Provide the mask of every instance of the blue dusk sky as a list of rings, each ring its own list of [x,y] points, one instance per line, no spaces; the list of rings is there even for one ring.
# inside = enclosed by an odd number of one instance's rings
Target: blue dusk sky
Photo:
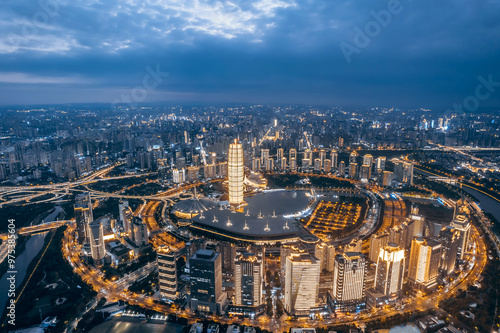
[[[384,0],[230,0],[2,0],[0,15],[0,105],[105,102],[238,103],[284,103],[441,108],[449,108],[456,104],[463,105],[469,110],[485,107],[500,107],[500,0]]]

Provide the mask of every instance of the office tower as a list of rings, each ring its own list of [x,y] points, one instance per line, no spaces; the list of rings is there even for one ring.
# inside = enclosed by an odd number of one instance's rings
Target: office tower
[[[334,267],[336,254],[335,246],[330,244],[330,245],[327,246],[326,253],[326,267],[325,267],[328,272],[332,272],[334,271]]]
[[[299,315],[310,315],[310,309],[316,306],[319,288],[320,268],[320,261],[315,257],[309,254],[292,254],[286,257],[285,278],[285,290],[284,307],[288,313]]]
[[[403,162],[395,162],[394,167],[394,174],[393,179],[397,180],[395,181],[401,182],[403,179],[403,170],[404,172]]]
[[[322,242],[323,243],[316,243],[315,248],[314,256],[320,261],[321,269],[321,271],[325,269],[326,269],[327,259],[328,254],[327,251],[327,244]]]
[[[409,185],[413,185],[413,165],[414,164],[405,162],[403,165],[403,175],[402,182],[407,184]]]
[[[285,275],[286,263],[286,259],[289,255],[294,254],[303,254],[308,253],[308,250],[306,246],[302,243],[297,243],[299,244],[286,244],[281,246],[280,249],[280,266],[281,264],[280,271],[282,279]]]
[[[179,169],[175,169],[172,171],[173,175],[173,182],[178,184],[181,183],[185,182],[186,178],[186,176],[185,169],[177,170]]]
[[[235,280],[235,304],[238,305],[253,307],[259,307],[263,302],[263,297],[262,293],[263,289],[264,263],[264,259],[261,251],[260,255],[247,252],[240,252],[236,255],[234,272]]]
[[[159,287],[160,295],[161,299],[166,300],[173,300],[177,299],[177,274],[176,257],[175,253],[167,246],[161,246],[156,249],[157,255],[157,263],[159,279]]]
[[[129,233],[132,229],[132,221],[133,213],[130,207],[128,201],[120,201],[119,204],[119,218],[123,228],[124,233]]]
[[[349,166],[349,177],[355,179],[353,178],[357,178],[357,174],[358,172],[357,167],[357,163],[351,163]]]
[[[280,161],[284,156],[285,158],[284,154],[284,150],[283,148],[279,148],[277,151],[277,160]]]
[[[344,161],[340,161],[338,169],[338,173],[340,175],[338,176],[345,177],[345,163]]]
[[[331,161],[329,159],[325,159],[324,162],[323,170],[327,173],[330,173],[331,169]]]
[[[270,150],[268,149],[262,149],[261,152],[261,163],[264,165],[266,165],[268,160],[269,160],[270,156]]]
[[[229,242],[218,242],[215,248],[218,253],[219,251],[221,258],[221,267],[224,273],[225,272],[229,272],[232,274],[234,270],[234,261],[236,254],[236,246],[233,244]]]
[[[389,241],[390,243],[394,243],[401,247],[405,249],[411,245],[411,242],[413,238],[414,237],[408,235],[411,231],[408,225],[408,221],[403,221],[401,224],[397,225],[390,230],[389,235]]]
[[[349,157],[349,164],[356,163],[357,163],[358,153],[356,151],[352,151]]]
[[[86,239],[86,231],[88,223],[91,221],[90,218],[89,197],[85,194],[78,194],[75,199],[74,211],[76,223],[76,228],[78,239],[78,244],[83,244]]]
[[[414,206],[412,206],[408,221],[408,243],[411,243],[412,239],[416,237],[423,237],[424,235],[425,219],[423,216],[418,215],[418,207]]]
[[[229,204],[238,206],[243,203],[243,188],[244,174],[243,153],[243,149],[242,144],[235,139],[234,143],[230,144],[228,156],[228,166],[229,188]]]
[[[334,301],[334,307],[337,309],[349,311],[358,307],[364,305],[366,272],[366,260],[364,254],[353,252],[346,252],[348,253],[338,254],[335,259],[335,263],[333,279],[333,286],[332,293]]]
[[[378,157],[375,162],[375,169],[377,170],[381,169],[379,170],[385,171],[385,169],[386,157]]]
[[[396,297],[400,295],[403,285],[405,266],[405,250],[394,243],[389,243],[389,244],[381,248],[378,257],[375,277],[374,288],[378,291],[389,297]]]
[[[388,187],[392,186],[393,174],[393,172],[387,171],[383,171],[382,180],[382,184],[380,185]]]
[[[307,160],[309,164],[309,166],[311,166],[313,162],[313,153],[311,149],[306,149],[304,152],[304,159],[302,160]]]
[[[310,160],[305,158],[303,158],[302,161],[302,168],[303,172],[304,170],[308,170],[311,164]]]
[[[143,221],[142,218],[136,217],[132,217],[132,226],[131,239],[137,247],[140,247],[145,246],[149,244],[149,235],[148,231],[147,226]]]
[[[295,148],[291,148],[293,149],[290,149],[289,154],[289,160],[295,159],[296,161],[297,157],[297,150]]]
[[[435,286],[439,274],[439,270],[441,255],[441,251],[442,247],[440,243],[434,240],[420,237],[412,240],[409,264],[408,277],[408,281],[415,287],[420,289],[431,288]]]
[[[369,180],[371,177],[371,170],[370,166],[366,165],[362,165],[361,168],[360,174],[360,178],[363,179]]]
[[[282,170],[286,170],[287,166],[287,161],[286,157],[282,157],[280,161],[281,161],[280,165],[280,169]]]
[[[190,306],[191,310],[195,311],[221,314],[224,301],[225,295],[222,291],[222,278],[221,259],[220,254],[212,250],[200,249],[190,258],[190,275],[191,283]]]
[[[369,260],[375,263],[376,263],[378,259],[380,249],[387,245],[389,242],[389,233],[385,232],[387,233],[376,234],[371,236],[370,241]]]
[[[126,155],[126,164],[128,169],[131,169],[132,168],[134,164],[134,160],[132,154],[130,153]]]
[[[215,165],[217,162],[217,154],[215,152],[211,152],[210,155],[210,164]]]
[[[272,159],[267,159],[265,166],[266,171],[272,171],[274,168],[274,160]]]
[[[314,170],[317,171],[321,171],[321,167],[322,163],[321,164],[321,159],[317,158],[314,161]]]
[[[332,149],[330,158],[331,162],[331,167],[335,169],[337,168],[338,160],[338,152],[335,150],[333,150]]]
[[[189,259],[194,256],[194,255],[198,250],[202,249],[206,249],[206,243],[205,239],[201,238],[197,238],[199,239],[193,239],[186,243],[186,267],[190,268],[189,267]]]
[[[366,165],[370,167],[370,170],[373,164],[373,156],[371,154],[367,154],[363,156],[363,165]]]
[[[102,264],[106,253],[104,240],[103,225],[97,220],[93,220],[89,225],[90,236],[89,238],[91,250],[91,254],[92,258],[96,264]]]
[[[252,171],[256,172],[260,172],[261,168],[261,162],[259,158],[255,158],[255,156],[252,161]]]
[[[291,171],[296,171],[297,169],[297,162],[295,158],[291,158],[289,163],[290,165],[289,164]]]
[[[446,226],[440,231],[439,238],[441,242],[442,246],[442,253],[440,267],[441,271],[444,276],[448,275],[454,271],[457,258],[458,250],[460,242],[460,232],[452,226]]]
[[[321,162],[321,166],[323,167],[325,163],[326,155],[326,151],[322,149],[321,148],[319,155],[320,160]]]
[[[467,218],[463,215],[457,215],[451,223],[451,226],[455,228],[460,234],[459,236],[458,249],[458,259],[463,260],[465,252],[466,253],[469,240],[470,230],[470,224]]]
[[[194,182],[199,180],[199,167],[194,166],[191,166],[187,167],[187,180],[191,182]]]

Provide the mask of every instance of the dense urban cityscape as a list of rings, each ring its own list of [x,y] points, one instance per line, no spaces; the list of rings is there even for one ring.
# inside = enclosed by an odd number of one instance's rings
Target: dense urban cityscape
[[[0,333],[500,333],[500,1],[314,0],[2,0],[0,18]]]
[[[500,203],[500,146],[498,113],[440,113],[425,109],[319,107],[287,105],[161,106],[100,105],[89,104],[30,107],[3,107],[0,113],[0,211],[10,222],[1,225],[2,290],[14,287],[13,296],[2,295],[2,329],[30,332],[95,332],[133,329],[160,332],[385,332],[399,328],[403,332],[498,332],[500,322],[497,311]],[[6,279],[16,271],[14,283]]]

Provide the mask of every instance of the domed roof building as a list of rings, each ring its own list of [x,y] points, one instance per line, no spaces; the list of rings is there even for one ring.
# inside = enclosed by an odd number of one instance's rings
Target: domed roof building
[[[180,201],[173,206],[172,213],[182,219],[189,219],[217,206],[216,202],[210,199],[206,198],[199,198],[196,194],[193,198],[185,200]]]

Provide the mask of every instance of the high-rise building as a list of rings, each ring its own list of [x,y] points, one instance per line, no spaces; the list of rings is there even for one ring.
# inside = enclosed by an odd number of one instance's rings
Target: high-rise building
[[[455,268],[460,240],[460,232],[452,226],[446,226],[440,231],[439,238],[441,242],[442,246],[442,253],[440,267],[441,271],[444,276],[451,274],[455,269]]]
[[[159,287],[160,295],[161,299],[166,300],[173,300],[177,299],[177,275],[176,256],[175,252],[171,250],[168,246],[161,246],[156,249],[157,255],[157,263],[159,279]]]
[[[360,174],[360,178],[363,179],[369,180],[371,177],[371,167],[367,165],[362,165],[361,167]]]
[[[280,160],[281,164],[280,162],[280,169],[282,170],[286,170],[287,166],[287,161],[286,157],[282,157]]]
[[[173,182],[178,184],[181,183],[185,182],[186,178],[186,173],[184,168],[182,169],[175,169],[172,171],[173,177]]]
[[[385,171],[385,169],[386,157],[378,157],[375,162],[375,169],[377,170],[381,169],[379,170]]]
[[[266,165],[268,160],[269,160],[270,156],[270,150],[268,149],[262,149],[261,152],[261,163],[264,165]]]
[[[292,171],[296,171],[297,169],[297,162],[295,158],[291,158],[293,159],[290,159],[289,164],[290,168]]]
[[[372,235],[370,239],[370,244],[369,257],[370,261],[376,263],[378,260],[380,249],[387,245],[389,242],[389,233],[385,232],[387,233],[376,234]]]
[[[394,243],[389,243],[389,244],[380,249],[379,255],[378,257],[375,277],[374,288],[386,296],[391,298],[398,297],[402,291],[405,268],[405,250]]]
[[[147,226],[140,217],[132,217],[132,230],[130,234],[131,238],[136,246],[139,247],[145,246],[149,244],[149,235]]]
[[[252,171],[256,172],[260,172],[261,168],[261,160],[258,158],[254,157],[252,160]]]
[[[349,157],[349,164],[356,163],[357,163],[358,153],[356,151],[352,151]]]
[[[362,307],[365,305],[365,287],[366,273],[367,269],[365,256],[363,254],[354,252],[346,252],[348,253],[338,254],[335,259],[335,263],[333,279],[333,287],[332,291],[333,299],[333,308],[344,311],[351,311],[354,309]]]
[[[279,148],[277,151],[277,160],[280,161],[284,156],[285,158],[284,154],[284,150],[283,148]]]
[[[405,162],[403,165],[403,175],[402,182],[407,184],[409,185],[413,185],[413,163],[411,163]]]
[[[235,304],[237,305],[251,307],[260,307],[263,303],[263,297],[262,293],[263,289],[264,263],[263,253],[257,254],[246,252],[240,252],[236,254],[234,274],[235,280]]]
[[[387,171],[383,171],[382,180],[382,186],[390,187],[392,184],[393,176],[393,172]]]
[[[373,164],[373,156],[371,154],[367,154],[363,156],[363,165],[366,165],[370,167],[371,168]]]
[[[321,171],[321,167],[322,163],[321,164],[321,159],[317,158],[314,161],[314,170],[317,171]]]
[[[338,152],[336,150],[332,150],[331,153],[330,157],[331,163],[331,167],[335,169],[337,168],[338,162]]]
[[[235,139],[234,143],[230,144],[228,156],[228,167],[229,189],[229,204],[238,206],[243,203],[244,199],[243,194],[244,168],[243,155],[243,149],[242,144]]]
[[[225,300],[225,294],[222,290],[222,276],[221,259],[220,254],[212,250],[200,249],[190,258],[190,277],[191,283],[190,304],[190,308],[195,311],[220,314]]]
[[[75,199],[74,211],[76,223],[76,228],[78,239],[78,244],[83,244],[86,240],[86,231],[88,223],[91,221],[89,201],[89,196],[82,194],[78,194]]]
[[[295,148],[291,148],[293,149],[290,149],[289,154],[289,160],[295,159],[296,161],[297,157],[297,150]]]
[[[345,177],[345,163],[344,161],[340,161],[338,169],[338,173],[340,177]]]
[[[289,313],[297,315],[310,315],[310,309],[316,306],[319,289],[320,267],[320,261],[315,257],[309,254],[292,254],[286,257],[285,278],[285,289],[284,308]]]
[[[91,253],[92,258],[96,264],[102,264],[106,253],[105,247],[103,227],[102,223],[98,220],[93,220],[89,225],[90,236],[89,238]]]
[[[458,259],[463,260],[465,252],[466,252],[469,240],[470,228],[471,226],[467,218],[463,215],[457,215],[451,223],[451,226],[455,228],[460,234],[459,236],[458,249]]]
[[[323,149],[321,149],[319,155],[319,156],[321,163],[322,168],[325,164],[326,155],[326,151]]]
[[[330,159],[325,159],[324,162],[323,169],[326,173],[330,173],[331,169],[331,163]]]
[[[435,240],[419,237],[412,240],[409,264],[408,277],[408,281],[415,287],[420,289],[431,288],[436,286],[438,275],[439,277],[439,271],[441,256],[442,245]]]
[[[357,163],[351,163],[349,166],[349,177],[355,179],[353,178],[357,178],[358,171],[358,167]]]

